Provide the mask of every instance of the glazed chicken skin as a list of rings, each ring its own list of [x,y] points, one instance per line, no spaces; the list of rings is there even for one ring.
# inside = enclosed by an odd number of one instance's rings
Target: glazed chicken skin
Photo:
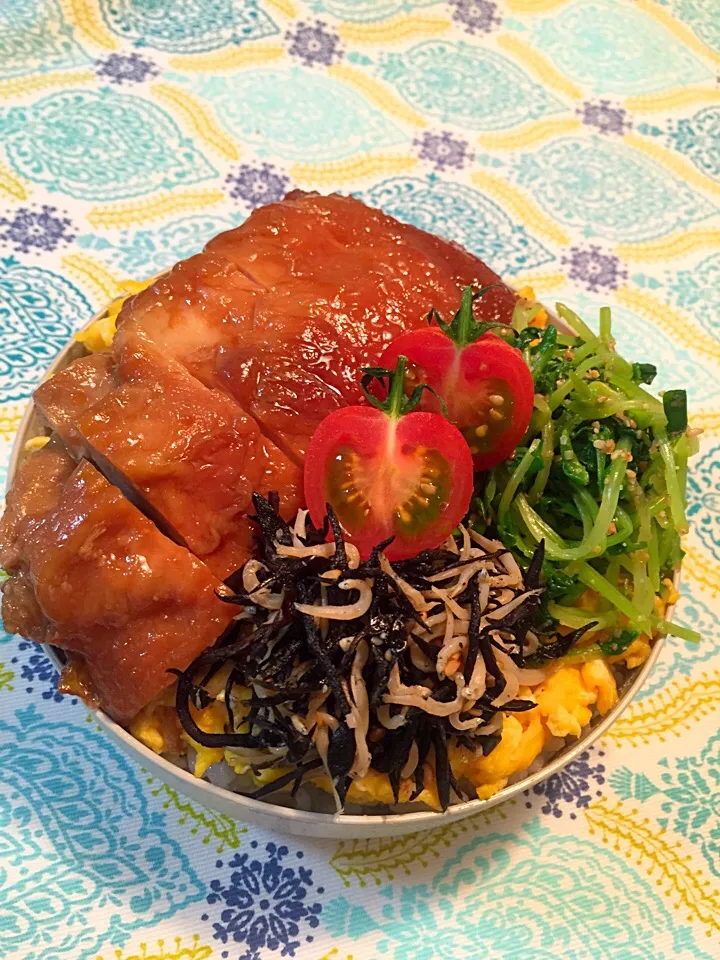
[[[138,335],[155,343],[208,385],[228,392],[282,450],[301,464],[315,426],[336,407],[361,402],[358,373],[361,367],[376,364],[386,344],[401,333],[424,325],[431,306],[449,315],[458,308],[462,285],[493,286],[475,307],[478,319],[509,322],[517,298],[485,264],[455,245],[397,221],[351,198],[294,192],[283,201],[260,208],[242,225],[211,240],[204,253],[185,261],[127,303],[120,314],[114,350],[121,358],[129,337]],[[232,278],[222,310],[212,292]]]
[[[81,656],[93,694],[114,718],[127,722],[169,683],[168,667],[183,669],[222,632],[235,611],[216,596],[224,587],[200,561],[167,538],[85,460],[78,465],[54,442],[31,456],[18,473],[0,531],[0,561],[11,576],[4,595],[3,612],[7,628],[39,641],[50,643]]]
[[[333,409],[361,401],[358,369],[376,364],[387,343],[402,332],[424,326],[431,306],[448,316],[458,308],[463,285],[491,287],[474,308],[478,319],[509,323],[517,297],[485,264],[457,246],[399,222],[350,198],[298,193],[255,211],[245,224],[213,239],[203,252],[181,262],[123,305],[111,350],[77,360],[37,389],[37,410],[57,436],[50,445],[28,459],[16,477],[0,532],[0,561],[11,576],[4,586],[3,617],[8,630],[67,648],[86,665],[95,697],[112,716],[124,722],[173,680],[167,668],[183,669],[222,632],[234,612],[215,595],[252,552],[254,526],[248,516],[252,492],[277,490],[288,520],[302,504],[301,476],[305,450],[316,427]]]

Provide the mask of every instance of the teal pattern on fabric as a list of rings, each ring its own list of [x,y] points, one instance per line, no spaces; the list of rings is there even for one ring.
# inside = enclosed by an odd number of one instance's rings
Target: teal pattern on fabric
[[[720,107],[707,107],[697,113],[693,117],[679,120],[669,135],[673,147],[688,158],[704,175],[720,181]]]
[[[104,20],[111,31],[120,37],[138,42],[145,46],[169,52],[191,54],[213,50],[231,43],[238,44],[244,41],[261,39],[278,33],[279,29],[269,15],[259,8],[255,0],[153,0],[149,3],[144,0],[100,0],[100,9]]]
[[[4,773],[0,785],[0,821],[3,827],[0,848],[0,955],[22,946],[24,960],[89,960],[102,942],[123,945],[132,930],[171,916],[206,893],[186,856],[164,830],[164,815],[150,810],[134,768],[104,735],[78,723],[51,722],[32,705],[16,713],[16,723],[0,722],[0,765]]]
[[[197,82],[197,92],[212,101],[218,116],[230,132],[244,143],[253,144],[259,156],[274,155],[290,160],[318,162],[343,159],[356,153],[408,142],[409,138],[394,122],[369,105],[363,97],[343,84],[306,68],[296,67],[289,70],[271,69],[252,70],[236,76],[213,76]],[[288,113],[286,104],[287,90],[292,90],[296,100],[304,108]]]
[[[416,109],[432,117],[467,128],[485,130],[507,129],[523,122],[565,110],[562,104],[529,78],[513,61],[493,51],[460,43],[455,44],[442,41],[428,41],[411,48],[403,54],[386,54],[381,61],[378,75],[393,84],[404,99]]]
[[[364,951],[372,937],[378,954],[393,960],[447,960],[460,957],[547,960],[600,957],[604,960],[670,960],[677,956],[708,960],[711,956],[695,944],[688,930],[679,928],[671,912],[654,888],[622,857],[585,839],[554,834],[535,819],[514,834],[489,833],[476,835],[443,864],[427,885],[383,887],[367,909],[340,897],[327,904],[322,917],[332,937],[362,938]],[[570,919],[582,916],[582,924]]]
[[[89,62],[89,58],[74,40],[72,31],[65,21],[58,0],[5,0],[0,9],[0,77],[10,77],[24,75],[40,70],[45,71],[84,65]]]
[[[309,0],[308,7],[318,13],[326,13],[345,21],[352,22],[367,22],[380,21],[399,14],[411,12],[418,9],[437,5],[437,0]]]
[[[628,768],[620,767],[609,778],[610,786],[624,799],[634,799],[643,802],[660,796],[663,816],[656,818],[659,826],[684,837],[699,848],[709,869],[715,876],[720,877],[720,731],[712,736],[699,754],[681,757],[671,760],[663,758],[658,761],[661,768],[659,782],[643,774],[634,774]]]
[[[399,177],[383,181],[360,196],[368,204],[379,207],[391,216],[459,243],[492,265],[499,274],[514,274],[521,270],[534,268],[554,260],[554,255],[528,234],[525,228],[515,222],[494,202],[475,189],[430,175],[426,179]]]
[[[2,349],[0,353],[0,401],[19,400],[28,397],[37,384],[41,375],[73,333],[92,313],[92,306],[79,290],[63,277],[45,268],[21,264],[13,258],[0,260],[0,328],[2,332]]]
[[[49,190],[62,192],[84,200],[109,201],[143,195],[159,188],[171,189],[179,185],[196,183],[212,177],[216,171],[164,110],[143,98],[106,89],[90,90],[60,91],[29,106],[10,108],[0,118],[0,135],[10,162],[17,172],[31,180],[45,184]]]
[[[684,46],[648,15],[619,0],[580,1],[561,9],[556,15],[539,21],[532,31],[533,42],[549,57],[553,64],[575,81],[589,87],[597,94],[615,94],[623,96],[656,92],[689,83],[712,80],[712,72]]]
[[[77,238],[77,243],[82,249],[96,252],[110,265],[116,267],[129,277],[135,279],[145,279],[169,268],[176,262],[200,251],[208,240],[219,233],[232,228],[246,219],[244,212],[235,217],[227,216],[195,215],[162,224],[152,229],[122,230],[115,242],[94,234],[87,234]]]
[[[720,325],[720,307],[716,292],[720,287],[720,253],[709,256],[703,260],[692,270],[680,270],[670,280],[668,284],[670,301],[691,312],[697,323],[711,336],[716,336]]]
[[[693,466],[688,479],[688,505],[687,514],[700,541],[712,554],[716,562],[720,560],[720,529],[714,520],[720,508],[720,447],[716,446],[705,451],[693,460]]]
[[[716,616],[708,606],[688,591],[688,584],[683,584],[681,600],[674,617],[677,621],[689,626],[701,634],[701,641],[697,643],[683,641],[677,638],[669,637],[665,640],[660,656],[649,677],[635,698],[636,702],[647,699],[672,681],[692,675],[696,665],[709,662],[717,653],[715,638],[717,630]]]
[[[686,23],[703,42],[716,51],[720,51],[720,22],[716,0],[670,0],[670,7],[674,15]]]
[[[596,236],[623,243],[654,239],[717,214],[718,208],[654,162],[630,147],[593,136],[585,138],[562,138],[520,158],[516,165],[518,183],[526,187],[541,206],[560,222],[579,229],[587,236]]]

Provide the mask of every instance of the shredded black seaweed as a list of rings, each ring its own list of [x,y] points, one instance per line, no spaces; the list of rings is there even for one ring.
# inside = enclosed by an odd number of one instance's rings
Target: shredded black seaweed
[[[452,703],[459,689],[451,676],[444,679],[417,667],[412,658],[412,643],[432,665],[436,662],[441,643],[418,635],[426,622],[405,593],[381,566],[381,555],[391,540],[377,545],[368,559],[352,570],[340,523],[329,505],[324,523],[319,529],[309,524],[299,541],[280,514],[277,497],[253,494],[254,518],[260,531],[257,555],[264,567],[257,573],[260,587],[247,593],[243,588],[242,568],[226,581],[234,593],[220,595],[223,601],[240,607],[239,618],[184,671],[174,671],[178,678],[176,705],[178,719],[192,740],[205,747],[227,747],[256,769],[279,767],[278,776],[249,795],[259,799],[291,785],[294,793],[308,773],[325,767],[340,809],[345,803],[356,761],[356,735],[348,721],[352,713],[351,674],[361,640],[367,643],[367,658],[361,676],[369,702],[368,746],[373,770],[387,774],[396,803],[400,800],[404,769],[414,783],[411,799],[420,795],[426,784],[428,764],[433,765],[439,801],[444,810],[453,796],[464,797],[451,771],[449,744],[459,743],[486,756],[500,743],[500,734],[456,730],[448,720],[418,707],[390,706],[390,717],[404,711],[404,721],[393,730],[385,727],[376,711],[385,706],[392,670],[397,667],[403,685],[431,684],[431,699],[437,703]],[[470,606],[467,648],[461,670],[467,684],[481,656],[489,678],[490,689],[463,716],[489,722],[499,711],[492,703],[507,684],[493,649],[501,649],[522,664],[524,637],[539,608],[539,593],[525,597],[503,620],[484,621],[479,600],[480,576],[476,571],[455,601]],[[461,560],[453,550],[435,549],[393,565],[396,573],[415,589],[428,592],[433,584],[428,578],[450,569],[460,571],[473,560]],[[353,578],[371,583],[372,599],[368,612],[352,620],[322,620],[297,610],[295,604],[343,606],[353,602],[356,592],[338,589],[343,580]],[[225,732],[204,732],[194,715],[213,700],[206,687],[221,668],[228,668],[221,695],[229,711]],[[278,555],[278,548],[299,543],[306,548],[325,543],[330,535],[336,548],[332,557]],[[528,567],[524,584],[513,590],[514,596],[539,588],[544,552],[540,543]],[[534,708],[532,701],[514,700],[500,708],[504,713]],[[325,756],[321,756],[316,739],[320,723],[328,724]],[[320,695],[320,713],[306,729],[304,718]],[[250,689],[251,697],[240,701],[233,698],[235,684]],[[552,643],[542,647],[542,659],[562,655]],[[262,605],[269,592],[282,598],[272,610]],[[504,551],[483,554],[482,559],[497,561]],[[445,609],[440,599],[425,615]],[[564,652],[576,640],[559,638]],[[485,614],[499,605],[493,596]]]

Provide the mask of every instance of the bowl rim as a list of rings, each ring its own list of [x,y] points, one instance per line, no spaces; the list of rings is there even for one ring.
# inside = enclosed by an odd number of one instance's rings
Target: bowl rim
[[[275,816],[286,824],[288,829],[307,826],[322,837],[321,827],[346,826],[349,836],[373,835],[372,827],[401,828],[406,833],[429,829],[485,811],[498,804],[516,797],[562,770],[609,730],[627,708],[640,690],[659,657],[667,635],[659,635],[654,639],[648,659],[624,680],[618,701],[604,717],[594,717],[577,740],[567,743],[538,770],[504,787],[490,798],[469,800],[450,805],[446,811],[425,810],[376,814],[369,805],[367,813],[357,814],[311,812],[248,796],[214,784],[193,774],[151,750],[99,708],[86,706],[100,725],[121,744],[127,753],[136,754],[143,765],[160,768],[168,779],[187,785],[187,793],[204,794],[224,805],[233,806],[238,817],[250,821]],[[31,395],[17,429],[8,466],[6,492],[10,491],[17,470],[29,454],[24,448],[27,440],[43,431]],[[41,383],[87,352],[74,338],[63,348],[45,371]],[[45,652],[59,671],[65,665],[60,649],[48,645]],[[83,329],[107,315],[107,305],[90,319]],[[680,569],[672,579],[677,591],[680,586]],[[674,604],[666,610],[666,620],[672,617]],[[218,808],[218,803],[207,802],[207,806]]]

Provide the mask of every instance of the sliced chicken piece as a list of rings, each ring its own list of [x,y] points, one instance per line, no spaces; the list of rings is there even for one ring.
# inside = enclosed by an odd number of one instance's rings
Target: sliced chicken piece
[[[217,359],[228,349],[241,343],[252,322],[258,296],[263,290],[223,257],[202,253],[179,263],[168,273],[125,303],[118,319],[118,329],[113,344],[114,355],[121,363],[131,341],[131,350],[138,336],[157,346],[165,357],[179,361],[206,386],[215,387]]]
[[[86,455],[176,541],[184,544],[222,580],[240,567],[252,554],[255,529],[247,514],[252,512],[251,493],[277,490],[286,519],[294,517],[300,505],[301,477],[299,468],[259,433],[257,424],[228,397],[217,391],[210,391],[177,363],[168,363],[140,341],[127,351],[118,372],[124,382],[79,418],[76,429],[83,439]]]
[[[9,516],[3,523],[3,563],[9,557],[11,577],[4,590],[3,613],[8,630],[22,624],[24,635],[36,637],[73,652],[83,660],[93,693],[107,712],[120,721],[127,721],[173,680],[167,668],[183,669],[225,629],[235,611],[215,595],[224,588],[207,568],[182,547],[171,542],[88,463],[83,462],[67,477],[68,462],[58,471],[55,451],[44,448],[25,462],[14,484]],[[34,624],[26,622],[34,599]]]
[[[77,448],[82,442],[75,429],[76,421],[86,410],[103,397],[116,385],[113,356],[105,351],[78,359],[40,385],[34,394],[36,410],[44,422],[59,434],[69,448]]]

